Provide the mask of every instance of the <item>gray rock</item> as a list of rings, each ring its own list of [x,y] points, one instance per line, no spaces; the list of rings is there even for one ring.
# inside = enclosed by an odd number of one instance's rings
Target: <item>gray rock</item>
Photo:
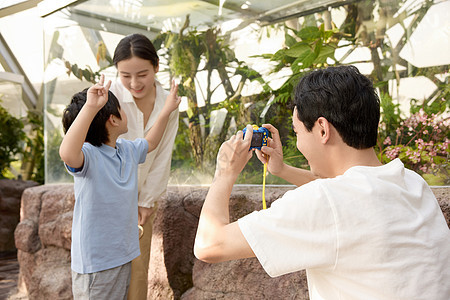
[[[38,183],[31,181],[1,179],[0,182],[0,252],[9,252],[16,251],[14,232],[17,225],[20,219],[20,213],[21,197],[25,189],[29,187],[38,185]]]
[[[305,271],[289,274],[275,278],[270,278],[255,258],[227,262],[216,264],[207,264],[195,259],[193,252],[193,247],[199,215],[208,190],[208,187],[169,187],[166,199],[160,203],[154,223],[148,285],[149,299],[181,299],[185,300],[222,299],[309,299]],[[72,212],[74,203],[73,185],[47,185],[28,188],[22,193],[21,220],[15,232],[16,243],[20,267],[19,282],[25,285],[30,299],[72,299],[71,290],[70,249]],[[253,186],[236,186],[233,190],[230,203],[230,217],[232,221],[256,209],[261,209],[261,188]],[[448,223],[450,215],[449,187],[433,189]],[[268,206],[293,187],[267,187],[266,198]]]

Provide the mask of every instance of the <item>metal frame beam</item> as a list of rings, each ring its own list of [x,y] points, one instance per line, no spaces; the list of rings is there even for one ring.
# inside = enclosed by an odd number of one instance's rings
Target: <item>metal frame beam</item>
[[[312,1],[300,0],[291,3],[287,5],[275,8],[276,9],[269,10],[262,14],[257,18],[263,26],[281,22],[291,19],[300,17],[322,11],[327,10],[327,9],[350,4],[361,1],[362,0],[322,0]]]
[[[6,81],[15,83],[19,84],[23,84],[25,80],[23,75],[16,74],[8,72],[0,72],[0,81]]]
[[[47,0],[38,5],[39,14],[41,17],[45,17],[61,10],[71,5],[75,4],[79,4],[88,0]]]
[[[42,0],[27,0],[29,1],[24,1],[19,3],[4,7],[0,7],[0,18],[10,15],[15,14],[20,12],[37,6]]]
[[[25,82],[21,83],[23,92],[22,94],[23,100],[28,109],[35,109],[38,101],[38,95],[35,89],[26,75],[24,71],[17,60],[3,37],[0,32],[0,63],[6,71],[18,75],[23,76],[24,81]]]
[[[68,18],[76,22],[81,26],[88,28],[94,29],[94,30],[111,32],[123,35],[125,36],[134,33],[140,33],[146,35],[149,39],[153,39],[160,33],[160,29],[150,27],[142,25],[138,23],[133,23],[93,13],[88,13],[77,9],[72,7],[68,7],[67,10],[69,14]]]

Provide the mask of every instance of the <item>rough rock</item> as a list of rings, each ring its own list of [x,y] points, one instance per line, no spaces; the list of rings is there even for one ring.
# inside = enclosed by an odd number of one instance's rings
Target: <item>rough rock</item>
[[[72,299],[71,286],[70,252],[72,214],[74,202],[73,184],[68,185],[48,185],[29,188],[23,193],[21,211],[21,221],[17,227],[15,232],[16,246],[18,250],[18,259],[20,267],[19,280],[19,290],[26,289],[29,299]]]
[[[254,258],[214,264],[206,264],[196,259],[193,254],[193,246],[198,220],[203,202],[208,191],[208,187],[169,187],[166,200],[160,203],[154,223],[149,278],[149,299],[180,299],[184,300],[225,299],[308,299],[306,276],[304,271],[294,273],[271,279],[264,271],[258,261]],[[16,230],[15,235],[20,267],[19,282],[28,291],[29,299],[72,299],[71,290],[70,249],[72,212],[74,203],[73,185],[48,185],[29,188],[24,191],[22,198],[21,221]],[[262,189],[254,186],[234,186],[230,203],[230,216],[233,221],[256,209],[261,209],[261,195]],[[449,187],[433,189],[449,225],[450,210]],[[269,187],[265,189],[268,206],[292,187]]]
[[[207,193],[207,188],[184,187],[175,189],[178,197],[183,197],[182,203],[172,203],[174,197],[168,194],[170,201],[173,205],[183,206],[184,210],[183,215],[187,212],[192,215],[194,223],[189,225],[193,230],[188,233],[187,238],[171,241],[178,246],[171,249],[177,249],[176,257],[180,258],[175,261],[179,268],[183,268],[184,272],[179,271],[176,275],[168,271],[168,278],[178,277],[182,275],[192,277],[192,287],[186,291],[185,286],[170,284],[175,299],[192,300],[223,299],[308,299],[308,293],[305,272],[299,272],[275,278],[270,278],[263,269],[256,258],[246,259],[215,264],[207,264],[195,259],[192,251],[198,219],[204,199]],[[255,187],[235,186],[230,199],[230,218],[232,222],[248,213],[262,208],[261,197],[262,188]],[[266,200],[268,206],[291,188],[266,189]],[[164,239],[172,231],[185,225],[179,223],[175,229],[168,224],[156,223],[154,229],[162,230]],[[177,213],[180,209],[171,210],[157,215],[161,216]],[[166,261],[173,260],[174,254],[167,253]],[[160,289],[157,285],[152,284],[153,291]],[[151,299],[167,299],[165,298],[155,298],[153,293]],[[152,291],[149,286],[149,296]],[[190,274],[185,274],[188,269]],[[152,282],[151,276],[148,282]]]
[[[450,228],[450,188],[448,187],[437,187],[432,189],[438,202],[440,206],[444,216],[447,222],[448,227]]]
[[[1,179],[0,182],[0,252],[12,252],[16,250],[14,239],[14,231],[20,219],[20,206],[22,194],[26,188],[38,185],[38,183],[31,181]]]
[[[192,267],[194,263],[193,246],[199,214],[201,207],[198,202],[198,199],[203,199],[207,191],[194,191],[187,187],[181,190],[177,188],[169,189],[166,200],[160,203],[154,223],[151,250],[149,274],[148,299],[179,299],[184,291],[188,290],[192,285]],[[191,213],[197,211],[197,215]]]

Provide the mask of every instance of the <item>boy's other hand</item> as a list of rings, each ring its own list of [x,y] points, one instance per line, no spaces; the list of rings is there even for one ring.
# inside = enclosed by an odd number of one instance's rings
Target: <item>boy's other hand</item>
[[[261,150],[256,150],[256,154],[259,160],[263,163],[268,163],[268,169],[271,174],[276,175],[280,173],[284,165],[283,158],[282,144],[280,138],[278,130],[270,124],[264,124],[261,126],[267,129],[271,132],[271,138],[268,139],[268,145],[261,148]]]
[[[86,105],[95,109],[99,110],[107,103],[108,99],[108,91],[111,85],[111,81],[109,80],[105,86],[104,84],[105,78],[103,74],[102,74],[98,83],[88,89],[87,94],[87,98]]]
[[[178,91],[178,83],[177,85],[174,79],[172,82],[172,83],[169,95],[167,96],[164,107],[169,113],[177,109],[181,102],[181,97],[177,95]]]
[[[142,226],[147,223],[148,219],[149,221],[151,217],[156,211],[156,208],[154,207],[146,208],[148,207],[138,206],[138,224]]]

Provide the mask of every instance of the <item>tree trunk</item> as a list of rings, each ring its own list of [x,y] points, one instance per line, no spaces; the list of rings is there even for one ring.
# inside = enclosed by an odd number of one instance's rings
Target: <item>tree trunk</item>
[[[201,132],[201,128],[199,115],[199,111],[197,103],[195,83],[193,79],[190,78],[183,83],[186,95],[188,99],[188,112],[187,112],[189,120],[189,139],[193,152],[194,159],[197,166],[201,168],[203,164],[204,146],[204,141]]]

